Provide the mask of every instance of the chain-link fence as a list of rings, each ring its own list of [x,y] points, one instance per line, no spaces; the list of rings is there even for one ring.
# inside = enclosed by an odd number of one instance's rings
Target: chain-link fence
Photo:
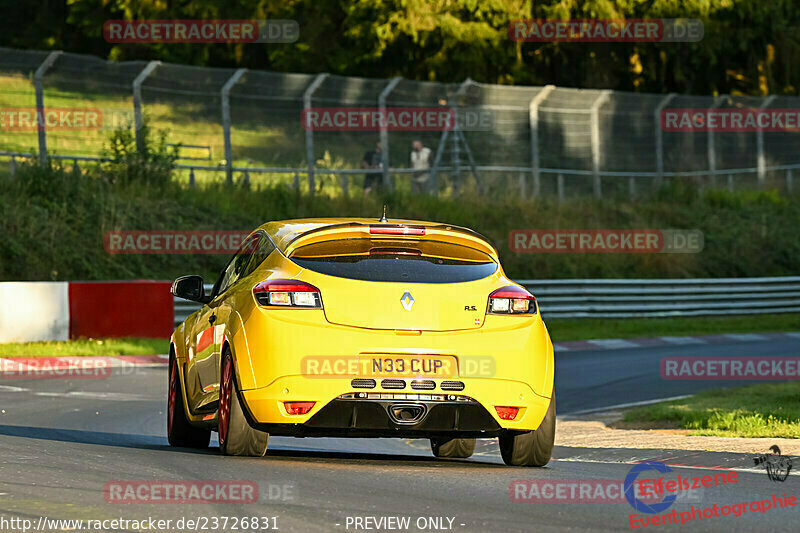
[[[414,174],[410,161],[411,143],[417,139],[432,150],[433,166],[429,173],[439,193],[448,194],[470,189],[494,197],[642,194],[671,178],[683,177],[701,186],[774,187],[791,192],[793,170],[800,167],[800,132],[795,130],[752,132],[662,130],[660,111],[667,109],[756,108],[773,109],[800,108],[800,99],[791,97],[688,96],[544,87],[500,86],[467,81],[453,84],[244,70],[194,67],[147,61],[115,62],[77,54],[0,48],[0,151],[12,166],[21,155],[67,159],[104,157],[111,129],[129,128],[138,135],[144,119],[153,130],[168,130],[168,143],[179,145],[180,167],[186,180],[243,179],[264,183],[284,182],[305,190],[356,194],[366,177],[361,165],[364,155],[382,141],[383,169],[374,170],[386,187],[409,190]],[[462,119],[457,127],[438,131],[402,130],[371,130],[309,131],[300,123],[304,108],[449,108]],[[9,124],[9,110],[100,110],[101,125]],[[475,126],[466,120],[479,115],[490,120]]]

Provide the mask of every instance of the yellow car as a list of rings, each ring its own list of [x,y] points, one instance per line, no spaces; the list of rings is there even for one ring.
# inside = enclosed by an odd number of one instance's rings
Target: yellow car
[[[542,466],[551,458],[555,431],[554,360],[552,344],[533,295],[504,275],[495,249],[486,238],[467,228],[421,221],[383,219],[308,219],[268,222],[250,234],[222,272],[208,296],[200,276],[184,276],[173,282],[173,295],[204,304],[176,329],[171,339],[168,408],[168,438],[173,447],[207,447],[211,431],[218,431],[221,453],[229,455],[261,456],[265,454],[269,435],[308,437],[392,437],[429,439],[434,456],[468,458],[474,451],[476,438],[498,437],[503,460],[509,465]]]

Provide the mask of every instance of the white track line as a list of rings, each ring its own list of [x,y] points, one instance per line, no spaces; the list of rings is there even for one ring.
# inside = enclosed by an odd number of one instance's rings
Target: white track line
[[[606,411],[610,411],[623,408],[640,406],[653,404],[666,401],[678,400],[688,398],[694,395],[680,395],[682,396],[677,396],[651,400],[618,404],[610,406],[577,411],[573,411],[568,413],[564,413],[564,416],[586,414]]]

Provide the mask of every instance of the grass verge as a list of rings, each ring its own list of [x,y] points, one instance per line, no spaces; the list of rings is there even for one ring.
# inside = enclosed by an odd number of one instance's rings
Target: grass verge
[[[623,423],[646,422],[654,427],[667,426],[691,430],[691,435],[706,436],[778,438],[800,438],[800,383],[761,384],[743,387],[705,391],[689,398],[634,408],[625,413]]]
[[[105,356],[128,355],[150,355],[167,353],[169,344],[168,339],[140,338],[108,338],[106,339],[80,339],[65,341],[52,341],[21,343],[12,343],[0,344],[0,357],[40,357],[63,356]]]
[[[762,333],[800,330],[797,313],[764,314],[729,317],[662,318],[646,319],[548,319],[545,313],[544,318],[553,342],[594,339],[651,337],[664,336],[680,336],[733,333]]]

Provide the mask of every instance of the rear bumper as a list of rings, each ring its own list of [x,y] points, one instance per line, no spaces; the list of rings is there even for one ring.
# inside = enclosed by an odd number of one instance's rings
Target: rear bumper
[[[406,388],[401,391],[384,389],[379,384],[372,390],[354,389],[350,386],[350,379],[316,380],[298,376],[283,377],[266,388],[241,391],[241,398],[251,425],[275,435],[310,436],[419,437],[448,436],[490,437],[498,435],[500,429],[533,430],[538,428],[549,407],[550,399],[536,394],[527,384],[517,381],[494,379],[461,379],[465,389],[458,392],[441,390],[439,381],[434,391],[416,391]],[[391,416],[391,408],[404,405],[421,405],[426,412],[414,423],[399,423]],[[314,407],[305,415],[289,415],[284,406],[285,401],[314,401]],[[507,406],[520,407],[515,420],[501,420],[497,414],[495,406]],[[368,395],[368,399],[356,399],[359,393]],[[347,395],[354,399],[342,399]],[[439,398],[433,402],[427,398]]]

